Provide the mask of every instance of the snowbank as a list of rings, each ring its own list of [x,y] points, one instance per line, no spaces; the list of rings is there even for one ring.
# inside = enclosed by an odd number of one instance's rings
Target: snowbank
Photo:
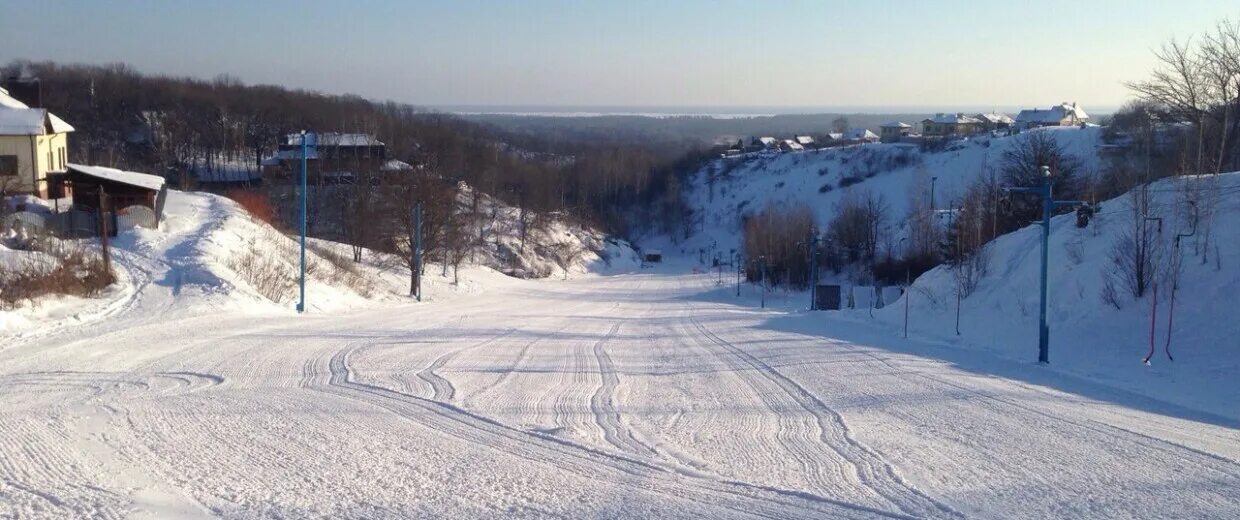
[[[1154,299],[1150,293],[1138,299],[1118,288],[1120,309],[1104,301],[1105,279],[1115,268],[1110,258],[1113,246],[1132,222],[1131,198],[1127,195],[1102,203],[1102,210],[1088,228],[1076,228],[1074,215],[1058,216],[1051,221],[1049,294],[1050,358],[1052,367],[1171,402],[1240,418],[1240,322],[1236,308],[1240,283],[1240,207],[1240,171],[1208,179],[1222,195],[1205,261],[1193,251],[1194,238],[1184,238],[1182,271],[1175,302],[1170,361],[1165,352],[1170,290],[1165,279],[1159,287],[1154,335],[1156,352],[1150,367],[1140,363],[1150,346],[1150,325]],[[913,282],[909,333],[1021,360],[1037,360],[1041,228],[1036,224],[997,239],[989,245],[988,270],[973,293],[961,301],[960,336],[955,336],[956,284],[951,269],[939,266]],[[1191,230],[1188,217],[1175,212],[1177,192],[1194,179],[1173,177],[1151,185],[1153,214],[1164,218],[1162,235],[1150,230],[1166,256],[1159,266],[1160,273],[1170,265],[1173,236]],[[893,328],[903,326],[903,300],[874,313]]]
[[[225,311],[257,316],[293,313],[297,299],[298,247],[295,237],[287,236],[249,214],[234,201],[217,195],[170,190],[160,230],[137,228],[124,231],[112,241],[113,263],[119,281],[97,298],[51,297],[0,313],[0,335],[40,334],[64,326],[97,321],[105,317],[137,319],[155,314],[167,318]],[[442,300],[521,282],[499,271],[530,277],[565,277],[637,269],[637,256],[628,245],[592,230],[551,218],[527,235],[528,247],[521,249],[515,209],[486,196],[494,229],[492,244],[461,265],[460,275],[428,261],[423,282],[424,302]],[[320,312],[409,303],[409,270],[400,258],[366,250],[361,264],[353,264],[349,246],[323,240],[310,239],[307,250],[307,311]],[[29,257],[28,253],[4,249],[0,251],[0,263],[17,265]],[[97,249],[96,240],[85,239],[82,244]],[[509,251],[510,259],[498,255],[498,251]]]

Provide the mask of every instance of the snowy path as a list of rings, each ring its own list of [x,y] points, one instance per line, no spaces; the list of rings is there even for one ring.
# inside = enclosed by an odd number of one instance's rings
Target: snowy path
[[[717,518],[1232,518],[1240,516],[1240,433],[1235,424],[1152,413],[1119,399],[1065,392],[1045,373],[1038,384],[973,370],[918,352],[916,344],[838,340],[875,334],[844,322],[810,327],[824,318],[735,306],[706,276],[643,274],[526,284],[441,304],[396,307],[347,315],[255,318],[228,314],[164,321],[140,302],[107,327],[67,329],[0,349],[0,518],[520,517]]]

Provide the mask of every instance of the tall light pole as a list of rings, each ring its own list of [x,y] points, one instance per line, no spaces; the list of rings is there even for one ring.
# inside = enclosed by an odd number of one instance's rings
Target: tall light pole
[[[930,201],[930,208],[933,213],[935,206],[935,187],[937,179],[937,176],[932,176],[931,180]]]
[[[414,224],[415,240],[413,250],[416,287],[415,295],[418,302],[422,302],[422,278],[423,274],[422,263],[422,221],[423,217],[422,202],[416,204],[414,215]]]
[[[810,294],[811,300],[809,310],[813,311],[818,310],[817,305],[818,269],[818,246],[817,248],[818,237],[816,232],[811,232],[811,237],[808,243],[809,250],[810,270],[809,274],[811,287]]]
[[[306,242],[307,220],[307,192],[308,188],[307,173],[307,131],[301,130],[301,159],[300,202],[300,266],[299,299],[296,309],[299,313],[305,312],[305,287],[306,265]]]
[[[766,285],[767,281],[766,276],[766,266],[765,255],[759,257],[759,265],[761,289],[761,308],[765,308],[765,303]]]
[[[1039,340],[1039,363],[1049,364],[1049,329],[1047,321],[1048,299],[1048,260],[1050,225],[1053,208],[1061,206],[1078,206],[1086,203],[1079,201],[1054,201],[1052,187],[1053,181],[1050,166],[1041,166],[1042,182],[1040,186],[1032,187],[1006,187],[1004,191],[1019,193],[1034,193],[1041,197],[1043,205],[1041,266],[1040,281]]]
[[[737,270],[736,275],[736,295],[738,298],[741,294],[741,276],[742,272],[741,255],[739,251],[734,251],[734,262]]]

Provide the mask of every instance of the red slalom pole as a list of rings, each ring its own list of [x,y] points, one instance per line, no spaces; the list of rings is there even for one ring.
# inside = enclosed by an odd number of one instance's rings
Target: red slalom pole
[[[1170,295],[1168,313],[1167,337],[1165,345],[1165,352],[1169,360],[1170,361],[1174,361],[1170,351],[1170,346],[1172,335],[1172,329],[1174,313],[1174,306],[1177,283],[1173,283],[1172,291]]]

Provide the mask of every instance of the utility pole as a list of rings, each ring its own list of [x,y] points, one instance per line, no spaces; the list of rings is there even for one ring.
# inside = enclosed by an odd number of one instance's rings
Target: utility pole
[[[109,230],[106,206],[107,197],[102,184],[98,189],[99,204],[98,212],[102,257],[103,259],[105,272],[111,275],[110,253],[109,240],[110,228]]]
[[[300,267],[299,290],[299,301],[296,307],[297,312],[302,313],[305,309],[305,290],[306,254],[307,208],[307,189],[308,184],[307,177],[307,131],[301,130],[301,173],[300,194],[301,198],[300,205]]]
[[[812,311],[818,310],[817,305],[816,293],[818,286],[818,251],[817,242],[818,240],[817,233],[811,231],[811,237],[809,242],[810,272],[810,282],[811,286],[810,295],[811,300],[809,309]]]
[[[930,202],[930,208],[933,213],[935,206],[935,187],[937,179],[937,176],[932,176],[931,179]]]
[[[1031,193],[1039,195],[1042,199],[1043,217],[1041,225],[1043,229],[1041,259],[1040,293],[1039,330],[1039,363],[1049,364],[1049,328],[1047,322],[1048,298],[1048,258],[1050,225],[1053,208],[1063,206],[1078,206],[1086,203],[1079,201],[1057,201],[1053,199],[1052,180],[1052,174],[1049,166],[1041,166],[1042,182],[1040,186],[1032,187],[1007,187],[1003,189],[1007,192],[1022,193]]]

